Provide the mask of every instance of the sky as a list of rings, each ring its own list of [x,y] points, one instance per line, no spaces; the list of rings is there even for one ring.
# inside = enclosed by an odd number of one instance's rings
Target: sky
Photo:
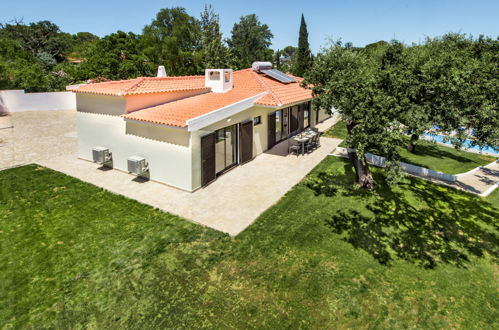
[[[427,36],[432,37],[451,32],[461,32],[477,37],[482,34],[496,38],[499,34],[499,0],[371,0],[293,1],[258,0],[246,1],[232,0],[228,1],[208,0],[197,1],[191,0],[164,1],[150,0],[87,0],[83,1],[41,0],[21,0],[13,1],[3,0],[0,12],[0,22],[6,22],[21,18],[25,23],[47,20],[54,22],[65,32],[74,33],[82,31],[90,32],[102,37],[118,30],[140,33],[145,24],[149,24],[161,8],[184,7],[191,16],[199,17],[206,3],[212,4],[215,10],[219,14],[221,27],[224,37],[230,37],[230,31],[241,16],[255,13],[263,24],[267,24],[274,36],[272,43],[272,49],[281,49],[289,45],[297,45],[300,17],[303,12],[307,23],[311,48],[315,53],[330,40],[340,39],[360,47],[375,41],[397,39],[408,44],[422,42]]]

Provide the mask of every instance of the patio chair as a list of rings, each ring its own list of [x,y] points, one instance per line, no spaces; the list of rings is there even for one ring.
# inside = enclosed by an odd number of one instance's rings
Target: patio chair
[[[294,153],[298,156],[301,152],[301,147],[300,143],[299,143],[292,138],[290,140],[289,153]]]
[[[317,146],[317,142],[318,134],[316,134],[305,144],[305,148],[307,152],[310,152],[314,150]]]
[[[320,138],[322,134],[322,132],[318,132],[316,138],[316,148],[319,148],[321,146],[320,143]]]

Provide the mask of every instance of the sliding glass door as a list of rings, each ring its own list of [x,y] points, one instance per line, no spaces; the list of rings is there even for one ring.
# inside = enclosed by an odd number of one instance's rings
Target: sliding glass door
[[[282,138],[282,112],[279,110],[275,112],[275,124],[276,142],[280,141]]]
[[[303,128],[308,128],[310,125],[310,114],[311,106],[310,102],[309,102],[302,104],[303,118]]]
[[[215,132],[215,161],[216,173],[218,174],[237,164],[237,129],[235,124],[231,126],[220,129]]]

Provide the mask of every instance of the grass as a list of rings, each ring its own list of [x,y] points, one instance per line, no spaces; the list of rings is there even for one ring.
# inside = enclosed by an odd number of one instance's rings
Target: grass
[[[324,133],[324,136],[328,137],[341,139],[344,140],[347,138],[347,129],[345,121],[338,121],[338,122]]]
[[[235,238],[202,227],[48,169],[33,165],[0,171],[0,328],[366,328],[498,328],[498,303],[497,299],[499,191],[484,199],[410,177],[397,187],[386,186],[382,170],[373,171],[378,184],[374,194],[352,188],[353,171],[348,162],[334,157],[328,157],[274,206],[261,215],[254,225]]]
[[[422,140],[417,142],[415,152],[411,153],[404,148],[401,148],[400,156],[402,161],[434,170],[449,174],[457,174],[467,172],[479,166],[487,165],[497,159],[495,157],[473,153],[455,149],[450,147],[445,147],[429,141],[424,141]]]
[[[473,169],[479,166],[487,165],[497,159],[495,157],[468,152],[440,145],[429,141],[419,140],[416,144],[416,148],[414,153],[408,152],[405,145],[399,146],[401,161],[449,174],[455,174],[464,173]],[[344,121],[340,121],[325,133],[325,136],[337,138],[345,140],[347,135],[346,125]],[[340,147],[346,147],[345,141],[341,141]]]

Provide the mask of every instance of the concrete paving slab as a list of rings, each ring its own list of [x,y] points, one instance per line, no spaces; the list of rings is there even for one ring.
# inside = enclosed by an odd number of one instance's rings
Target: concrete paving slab
[[[41,111],[19,112],[13,113],[7,116],[0,117],[0,160],[0,170],[6,168],[35,162],[39,160],[61,155],[70,154],[75,154],[77,145],[76,132],[76,110],[69,110],[67,111]]]
[[[237,235],[254,222],[259,215],[275,203],[290,189],[299,182],[339,144],[341,140],[326,138],[321,138],[321,147],[309,154],[303,156],[285,155],[283,150],[287,150],[287,142],[281,143],[268,152],[258,156],[253,160],[226,173],[209,185],[192,193],[184,191],[154,181],[142,182],[131,175],[117,170],[105,170],[99,169],[99,165],[83,160],[77,159],[75,155],[66,155],[49,159],[44,159],[36,162],[41,165],[69,175],[103,188],[107,190],[130,198],[184,218],[193,222],[201,224],[232,235]]]

